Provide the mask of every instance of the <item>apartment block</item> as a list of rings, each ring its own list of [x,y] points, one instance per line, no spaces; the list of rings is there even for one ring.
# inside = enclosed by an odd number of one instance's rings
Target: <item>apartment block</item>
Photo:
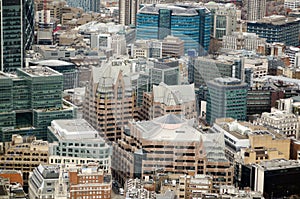
[[[140,113],[140,118],[144,120],[148,120],[168,114],[174,114],[181,115],[189,119],[196,118],[196,106],[195,97],[194,84],[186,85],[177,85],[169,86],[164,83],[160,83],[158,86],[154,85],[153,86],[152,92],[148,93],[144,92],[143,98],[143,102],[142,107]]]

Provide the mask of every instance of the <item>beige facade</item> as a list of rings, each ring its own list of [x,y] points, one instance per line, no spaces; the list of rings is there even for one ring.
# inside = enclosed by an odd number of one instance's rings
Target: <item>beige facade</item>
[[[295,114],[284,111],[273,109],[271,113],[267,113],[267,112],[262,113],[261,117],[256,120],[254,124],[259,124],[267,126],[275,131],[279,133],[281,133],[289,137],[291,137],[298,138],[299,130],[299,122],[298,118]]]
[[[123,126],[127,124],[129,120],[133,119],[134,113],[134,97],[131,85],[130,77],[124,75],[125,71],[125,67],[123,62],[114,62],[116,63],[108,62],[110,63],[105,63],[105,65],[101,67],[93,67],[92,72],[91,79],[89,85],[87,86],[85,100],[83,110],[83,117],[102,135],[109,141],[115,141],[121,137],[121,133]],[[123,67],[123,71],[121,70]]]
[[[290,139],[273,139],[273,135],[267,134],[269,135],[249,135],[250,144],[251,148],[245,148],[241,149],[241,153],[243,160],[244,164],[248,164],[259,163],[262,161],[268,160],[279,159],[283,158],[284,159],[290,159]]]
[[[169,174],[185,174],[193,176],[199,174],[211,175],[212,179],[213,185],[232,185],[233,169],[230,165],[229,161],[225,158],[224,151],[221,147],[215,149],[216,143],[212,141],[220,138],[220,146],[224,144],[224,139],[221,134],[204,134],[193,127],[193,120],[186,120],[170,114],[149,121],[139,122],[130,122],[122,135],[122,138],[114,145],[112,165],[113,170],[113,174],[118,181],[123,182],[130,178],[139,178],[143,179],[154,175],[158,169]],[[217,152],[218,157],[214,156]]]
[[[24,185],[28,183],[29,172],[30,172],[41,163],[48,163],[48,141],[36,140],[34,136],[25,136],[23,137],[19,135],[12,135],[12,141],[6,149],[4,154],[0,156],[0,168],[4,170],[20,170],[23,174]]]
[[[188,85],[183,85],[169,86],[161,82],[158,86],[153,86],[152,92],[143,94],[143,102],[142,107],[140,113],[140,118],[143,120],[148,120],[168,114],[176,114],[181,115],[188,119],[196,118],[196,101],[194,88],[194,84]]]
[[[179,57],[184,55],[184,41],[183,41],[177,37],[175,37],[170,35],[166,37],[165,37],[163,41],[162,42],[162,56],[165,57]]]
[[[196,198],[197,196],[199,197],[203,194],[208,193],[212,193],[213,189],[213,180],[211,176],[199,175],[195,175],[197,176],[181,176],[179,180],[179,194],[178,192],[179,198]]]

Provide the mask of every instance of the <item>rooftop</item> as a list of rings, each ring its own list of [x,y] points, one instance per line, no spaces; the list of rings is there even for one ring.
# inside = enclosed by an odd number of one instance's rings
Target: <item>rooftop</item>
[[[300,20],[300,19],[293,17],[286,17],[282,15],[272,15],[270,16],[262,18],[264,19],[259,20],[256,22],[251,22],[254,23],[262,23],[276,25],[283,25],[289,23],[295,22]]]
[[[269,170],[277,170],[289,168],[300,168],[300,162],[296,160],[292,160],[278,159],[274,159],[276,160],[263,161],[258,165],[266,171]]]
[[[48,67],[36,66],[31,66],[28,68],[23,68],[18,70],[22,71],[28,75],[32,77],[50,76],[61,76],[62,74]]]
[[[72,63],[60,60],[41,60],[39,61],[33,62],[42,66],[66,66],[75,65]]]
[[[157,86],[153,85],[153,92],[154,102],[159,102],[169,106],[177,105],[189,102],[195,101],[195,97],[194,84],[186,85],[179,85],[169,86],[164,83],[161,83]]]
[[[73,140],[76,139],[96,139],[96,137],[98,141],[103,141],[103,139],[99,137],[98,136],[98,131],[95,130],[86,120],[82,119],[69,119],[65,120],[53,120],[51,123],[51,128],[57,137],[62,140],[69,139]]]
[[[192,16],[199,15],[197,11],[197,9],[205,9],[207,13],[208,12],[209,12],[207,8],[199,6],[198,7],[190,6],[184,6],[172,4],[156,4],[154,5],[148,5],[142,8],[138,11],[138,13],[157,14],[158,14],[160,9],[167,9],[172,11],[172,15]]]
[[[198,130],[193,127],[194,120],[187,120],[173,114],[169,114],[164,116],[156,118],[151,121],[140,121],[135,123],[138,129],[140,129],[141,135],[140,133],[141,138],[148,140],[179,142],[194,142],[192,141],[200,142],[201,138],[201,134]]]

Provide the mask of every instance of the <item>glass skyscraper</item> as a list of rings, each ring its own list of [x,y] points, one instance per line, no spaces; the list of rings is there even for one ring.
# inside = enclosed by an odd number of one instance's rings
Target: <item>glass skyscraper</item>
[[[34,33],[34,0],[2,0],[0,20],[1,20],[1,30],[0,39],[1,43],[0,48],[0,56],[1,64],[0,62],[1,71],[8,72],[14,71],[18,68],[23,68],[23,61],[25,50],[30,49],[33,41]]]
[[[136,39],[164,39],[167,35],[172,35],[179,38],[184,41],[185,53],[189,50],[195,50],[199,53],[203,53],[203,50],[207,51],[209,47],[210,39],[211,19],[209,10],[203,7],[194,7],[175,5],[172,6],[168,5],[153,5],[149,6],[146,6],[140,9],[137,14]]]

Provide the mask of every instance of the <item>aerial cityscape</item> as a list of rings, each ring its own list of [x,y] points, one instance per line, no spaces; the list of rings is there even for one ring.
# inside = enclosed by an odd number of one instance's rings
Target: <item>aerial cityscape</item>
[[[0,199],[251,199],[300,199],[300,0],[82,0],[0,0]]]

